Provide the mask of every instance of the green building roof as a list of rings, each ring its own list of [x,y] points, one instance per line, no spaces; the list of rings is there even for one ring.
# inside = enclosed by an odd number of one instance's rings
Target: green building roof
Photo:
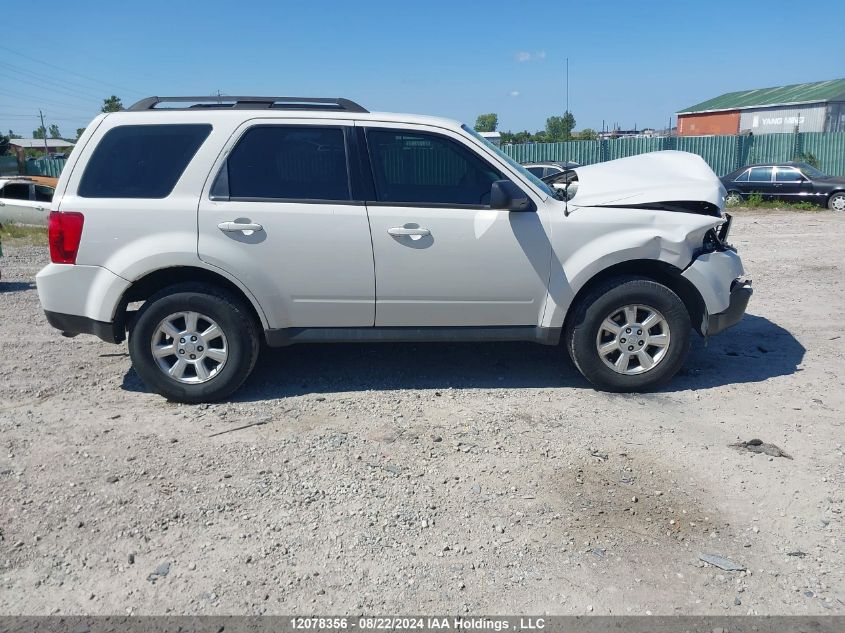
[[[832,80],[742,91],[728,93],[684,109],[677,114],[717,111],[734,110],[748,108],[781,105],[785,105],[845,100],[845,79]]]

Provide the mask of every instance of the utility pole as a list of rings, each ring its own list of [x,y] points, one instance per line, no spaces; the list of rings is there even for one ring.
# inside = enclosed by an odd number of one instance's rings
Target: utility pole
[[[567,56],[566,61],[566,85],[565,92],[566,108],[566,112],[569,112],[569,60]]]
[[[47,130],[44,123],[44,119],[43,114],[40,109],[39,112],[41,123],[41,127],[44,133],[44,139],[45,153],[47,158],[49,158],[49,149],[47,139]]]

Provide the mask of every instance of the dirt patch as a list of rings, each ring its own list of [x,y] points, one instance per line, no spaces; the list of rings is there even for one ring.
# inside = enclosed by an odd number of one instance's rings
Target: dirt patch
[[[730,238],[739,248],[756,290],[743,323],[705,343],[696,339],[688,362],[672,384],[657,394],[617,395],[592,391],[558,349],[526,344],[452,345],[335,345],[290,348],[263,355],[252,378],[232,402],[192,407],[168,403],[146,391],[131,369],[124,346],[111,346],[90,337],[64,339],[46,324],[31,281],[47,259],[46,248],[4,238],[0,295],[0,613],[159,614],[526,612],[617,614],[828,614],[845,612],[842,443],[845,406],[845,341],[831,327],[845,310],[840,264],[845,256],[845,216],[778,213],[738,215]],[[729,447],[750,438],[763,438],[794,457],[792,461]],[[747,568],[729,572],[701,561],[701,554],[720,556]]]

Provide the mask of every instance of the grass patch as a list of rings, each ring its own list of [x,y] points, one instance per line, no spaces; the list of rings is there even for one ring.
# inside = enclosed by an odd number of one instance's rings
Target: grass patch
[[[47,231],[46,227],[22,225],[12,223],[0,224],[0,240],[10,243],[19,243],[41,245],[48,245]]]
[[[757,193],[752,193],[740,203],[726,205],[732,209],[776,210],[809,212],[818,212],[823,211],[827,208],[807,202],[792,203],[773,200],[764,200],[761,194]]]

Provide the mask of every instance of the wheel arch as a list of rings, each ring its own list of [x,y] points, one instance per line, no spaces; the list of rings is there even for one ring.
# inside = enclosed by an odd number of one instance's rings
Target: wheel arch
[[[705,303],[700,293],[692,283],[681,275],[683,271],[675,266],[659,260],[637,259],[618,263],[601,270],[582,285],[573,298],[567,310],[562,331],[567,332],[571,321],[581,301],[595,287],[614,277],[634,276],[650,279],[667,287],[677,294],[684,304],[690,316],[690,320],[697,332],[701,334],[706,313]]]
[[[124,292],[114,316],[115,323],[120,323],[124,329],[131,327],[136,311],[130,308],[131,304],[145,301],[158,292],[170,286],[188,282],[202,283],[223,288],[241,300],[249,310],[259,329],[264,332],[267,328],[266,318],[260,306],[251,293],[234,281],[222,274],[206,268],[191,266],[177,266],[152,270],[134,281]]]

